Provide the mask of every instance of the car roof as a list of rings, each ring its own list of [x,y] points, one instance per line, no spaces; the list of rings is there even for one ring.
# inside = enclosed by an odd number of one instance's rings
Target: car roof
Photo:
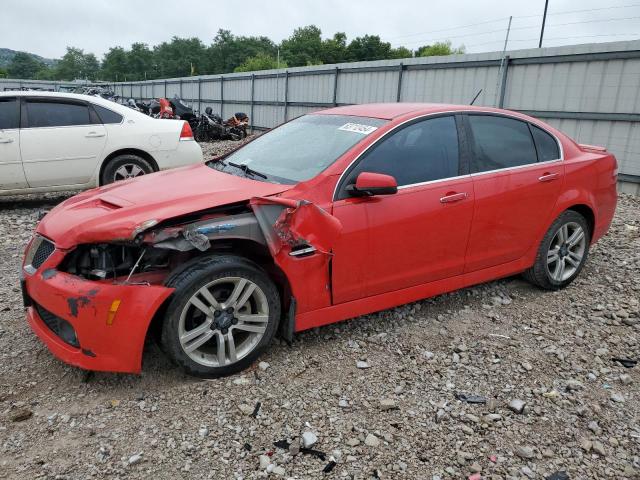
[[[27,91],[20,90],[10,91],[6,91],[0,92],[0,97],[37,97],[44,98],[42,97],[63,98],[79,100],[93,103],[118,112],[122,114],[134,112],[135,114],[135,111],[125,106],[98,96],[61,92],[31,90]]]
[[[319,114],[356,116],[367,117],[389,120],[410,114],[419,115],[440,113],[456,111],[470,111],[499,112],[508,113],[514,116],[515,112],[489,107],[485,107],[438,103],[399,103],[376,103],[341,106],[320,111],[315,113]]]

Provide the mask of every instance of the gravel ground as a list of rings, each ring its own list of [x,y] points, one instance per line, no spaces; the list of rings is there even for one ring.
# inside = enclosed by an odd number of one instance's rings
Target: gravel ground
[[[640,359],[640,199],[622,195],[611,232],[595,246],[581,277],[564,291],[552,293],[537,290],[518,278],[506,279],[300,334],[291,347],[276,342],[260,363],[241,375],[207,382],[190,378],[170,364],[152,342],[146,348],[142,375],[97,374],[89,376],[54,359],[25,324],[18,283],[18,272],[24,247],[34,227],[38,210],[59,202],[65,195],[0,199],[0,402],[0,478],[35,479],[133,478],[137,479],[312,478],[518,479],[523,478],[640,479],[640,366],[625,369],[614,357]],[[458,394],[482,396],[486,403],[476,404],[458,400]],[[299,450],[300,442],[310,445],[311,451]]]

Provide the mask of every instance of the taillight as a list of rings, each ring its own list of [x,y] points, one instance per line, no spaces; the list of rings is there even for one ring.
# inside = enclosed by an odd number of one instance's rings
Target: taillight
[[[183,124],[180,135],[180,140],[193,140],[194,138],[192,130],[188,122],[183,122]]]

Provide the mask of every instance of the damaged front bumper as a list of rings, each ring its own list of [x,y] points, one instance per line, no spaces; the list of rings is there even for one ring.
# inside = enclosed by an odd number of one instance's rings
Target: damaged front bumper
[[[55,269],[65,255],[57,249],[37,271],[26,272],[22,284],[28,323],[39,338],[43,341],[54,356],[67,363],[88,370],[137,373],[141,371],[142,352],[147,331],[154,314],[173,290],[164,286],[119,284],[108,281],[90,281]]]

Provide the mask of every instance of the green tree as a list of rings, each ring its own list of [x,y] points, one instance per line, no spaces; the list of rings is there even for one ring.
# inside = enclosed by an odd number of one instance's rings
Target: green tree
[[[450,55],[457,54],[465,54],[465,49],[464,45],[457,48],[452,48],[451,41],[446,41],[444,42],[437,42],[431,45],[425,45],[417,49],[415,53],[415,57],[438,56]]]
[[[347,52],[349,61],[360,61],[379,60],[391,58],[391,44],[387,42],[382,42],[379,36],[375,35],[365,35],[362,37],[358,37],[352,40],[347,48]]]
[[[99,69],[99,63],[95,55],[91,53],[87,54],[81,49],[73,47],[67,47],[67,52],[57,64],[55,70],[55,78],[62,80],[87,79],[92,80],[96,79]]]
[[[8,73],[5,69],[1,68],[0,69],[0,78],[6,78],[8,77]]]
[[[225,73],[234,71],[236,68],[242,65],[249,59],[255,57],[276,56],[276,45],[268,38],[263,36],[258,37],[235,36],[228,30],[220,29],[217,34],[212,44],[207,50],[207,70],[211,73]]]
[[[155,78],[154,66],[154,54],[145,43],[133,43],[130,50],[127,54],[127,61],[129,76],[134,80],[142,80]]]
[[[289,38],[282,41],[280,47],[283,58],[289,66],[302,66],[322,64],[323,43],[321,37],[321,30],[314,25],[304,27],[295,29],[293,34]]]
[[[39,71],[46,67],[45,64],[39,61],[30,54],[23,52],[17,52],[7,68],[8,77],[26,79],[34,79]]]
[[[322,42],[321,59],[323,64],[331,64],[345,62],[347,58],[347,51],[346,34],[343,32],[336,32],[332,38],[323,40]]]
[[[101,77],[103,80],[114,81],[123,81],[127,75],[128,71],[128,56],[126,51],[121,47],[112,47],[105,54],[102,62]]]
[[[200,39],[195,37],[189,38],[185,38],[173,37],[170,42],[164,42],[154,47],[153,53],[154,69],[157,64],[157,73],[159,78],[171,78],[175,77],[188,76],[205,72],[205,59],[206,48]]]
[[[249,72],[253,71],[274,69],[278,68],[277,59],[266,53],[261,53],[249,58],[242,64],[234,69],[235,72]],[[280,61],[279,68],[286,68],[288,65],[282,61]]]
[[[413,52],[409,49],[403,46],[399,46],[401,47],[393,48],[391,49],[388,58],[394,59],[409,58],[413,57]]]

